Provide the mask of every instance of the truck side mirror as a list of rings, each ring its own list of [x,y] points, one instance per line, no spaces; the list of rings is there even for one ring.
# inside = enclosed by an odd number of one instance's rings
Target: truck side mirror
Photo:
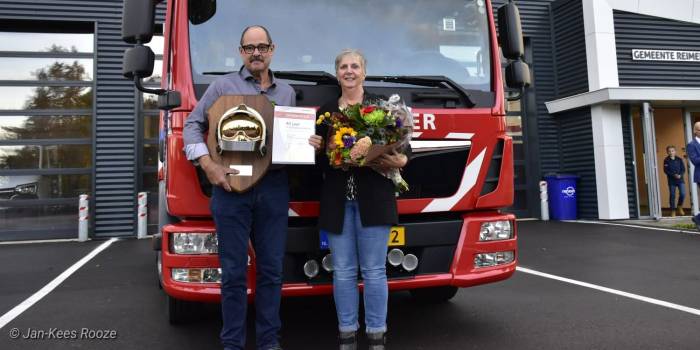
[[[170,110],[174,108],[180,107],[181,103],[181,95],[179,91],[172,90],[168,90],[158,96],[158,103],[157,105],[159,109],[166,110]]]
[[[499,8],[498,10],[499,42],[503,56],[511,62],[507,65],[505,73],[506,86],[521,90],[516,96],[507,97],[508,100],[517,100],[521,98],[526,87],[530,86],[531,82],[531,78],[530,69],[527,63],[523,61],[525,50],[521,23],[519,11],[513,0],[510,0],[509,3]]]
[[[122,23],[122,39],[126,42],[132,44],[142,44],[150,42],[152,38],[154,30],[155,10],[155,6],[163,0],[124,0],[123,6]]]
[[[531,79],[530,70],[528,64],[520,60],[517,61],[512,61],[506,68],[505,75],[506,81],[506,85],[511,88],[521,89],[521,90],[531,85]]]
[[[155,61],[155,55],[151,48],[143,45],[138,45],[125,51],[123,62],[122,73],[124,77],[133,80],[135,77],[140,79],[148,77],[152,75]]]
[[[498,9],[499,42],[504,56],[505,57],[512,60],[518,60],[524,56],[524,47],[521,23],[520,18],[519,11],[515,3],[511,2]]]
[[[143,86],[142,79],[152,75],[155,61],[155,55],[151,48],[143,45],[151,40],[154,32],[155,14],[155,6],[163,0],[124,0],[122,19],[122,38],[125,42],[136,45],[124,51],[122,73],[124,77],[133,80],[135,87],[142,92],[158,95],[158,109],[168,110],[179,107],[181,103],[180,92],[172,90],[147,88]]]
[[[216,0],[201,0],[197,1],[190,1],[188,4],[188,19],[193,25],[197,25],[205,22],[212,18],[216,12]]]

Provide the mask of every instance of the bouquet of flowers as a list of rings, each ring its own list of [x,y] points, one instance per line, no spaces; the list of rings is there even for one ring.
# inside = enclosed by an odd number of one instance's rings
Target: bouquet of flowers
[[[396,93],[387,100],[377,100],[362,104],[351,105],[341,111],[332,113],[327,112],[318,118],[317,124],[326,123],[331,129],[331,135],[328,141],[335,147],[329,147],[327,152],[331,166],[337,167],[360,166],[366,166],[381,155],[406,146],[410,141],[413,125],[412,114]],[[393,181],[398,192],[408,191],[408,185],[401,175],[399,169],[381,169],[373,167],[378,172]]]

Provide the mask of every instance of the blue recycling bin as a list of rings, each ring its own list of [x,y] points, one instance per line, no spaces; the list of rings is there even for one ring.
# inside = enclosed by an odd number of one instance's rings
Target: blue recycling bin
[[[550,214],[550,218],[554,220],[573,220],[577,219],[577,181],[579,177],[575,175],[563,174],[558,174],[554,175],[548,175],[544,177],[547,184],[548,197]]]

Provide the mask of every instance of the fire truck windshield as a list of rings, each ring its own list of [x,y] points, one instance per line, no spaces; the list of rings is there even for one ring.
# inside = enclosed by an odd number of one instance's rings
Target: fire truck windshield
[[[276,71],[323,71],[334,74],[334,58],[344,48],[357,48],[363,52],[368,61],[367,74],[377,76],[445,76],[470,90],[491,91],[491,66],[488,24],[485,0],[421,0],[407,1],[385,0],[359,0],[337,1],[315,0],[286,1],[226,0],[189,0],[189,32],[193,77],[196,84],[209,83],[214,77],[208,74],[236,71],[242,64],[238,49],[240,33],[246,26],[259,24],[267,27],[276,46],[272,67]]]

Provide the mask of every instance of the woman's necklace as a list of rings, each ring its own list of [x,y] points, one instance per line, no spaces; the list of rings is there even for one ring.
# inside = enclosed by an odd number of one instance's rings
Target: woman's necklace
[[[357,103],[362,103],[362,94],[360,97],[356,99],[346,98],[342,96],[338,99],[338,103],[340,109],[345,108],[350,105],[359,104]]]
[[[361,100],[358,100],[357,102],[347,99],[340,97],[338,101],[338,104],[341,109],[358,103],[361,103]]]

